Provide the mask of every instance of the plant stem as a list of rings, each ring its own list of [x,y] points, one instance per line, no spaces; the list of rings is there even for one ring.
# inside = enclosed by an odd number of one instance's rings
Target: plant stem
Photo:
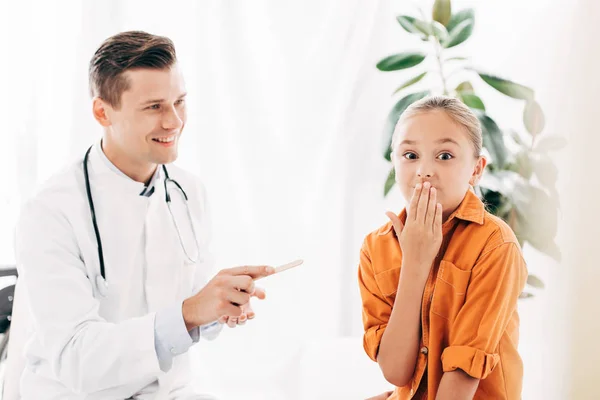
[[[440,76],[442,81],[443,93],[444,95],[448,95],[447,85],[443,70],[442,53],[441,45],[439,42],[438,38],[432,35],[432,41],[435,51],[436,58],[438,63]]]

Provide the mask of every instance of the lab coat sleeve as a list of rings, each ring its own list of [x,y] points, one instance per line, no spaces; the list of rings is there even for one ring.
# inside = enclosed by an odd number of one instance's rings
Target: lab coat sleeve
[[[175,305],[160,311],[156,314],[155,325],[155,349],[161,370],[167,372],[171,369],[174,357],[187,352],[191,346],[199,341],[201,337],[208,340],[213,340],[219,333],[223,326],[216,321],[187,331],[182,313],[182,303],[176,303]]]
[[[53,373],[62,384],[76,393],[90,393],[139,381],[150,380],[162,373],[156,356],[154,331],[155,313],[111,324],[99,316],[99,302],[94,298],[92,285],[86,274],[84,263],[68,219],[56,208],[35,199],[24,206],[16,229],[15,244],[20,283],[24,286],[29,305],[33,326]]]

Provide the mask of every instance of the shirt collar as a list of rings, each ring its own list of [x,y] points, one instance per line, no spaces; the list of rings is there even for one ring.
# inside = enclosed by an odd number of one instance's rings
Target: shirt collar
[[[105,154],[102,147],[102,140],[100,140],[97,147],[99,151],[98,152],[99,155],[104,164],[112,171],[122,177],[135,182],[135,181],[125,174],[110,161]],[[149,185],[144,185],[143,189],[140,194],[141,196],[150,197],[154,193],[156,181],[157,181],[160,174],[160,166],[158,166],[148,184]]]

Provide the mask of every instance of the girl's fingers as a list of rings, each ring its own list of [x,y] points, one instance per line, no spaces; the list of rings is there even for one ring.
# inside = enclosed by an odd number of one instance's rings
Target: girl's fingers
[[[402,222],[399,218],[398,216],[393,213],[388,211],[386,214],[391,221],[395,231],[397,238],[400,238],[400,236],[404,227],[403,223]]]
[[[435,188],[431,187],[429,192],[430,192],[426,215],[425,216],[425,222],[426,226],[431,225],[434,221],[436,207],[437,203],[436,198],[437,200],[437,192]]]
[[[407,210],[407,217],[412,219],[413,220],[417,219],[416,218],[417,212],[417,208],[422,190],[422,185],[418,183],[415,187],[412,198],[411,198],[409,206]]]
[[[430,188],[430,182],[425,182],[422,189],[417,208],[417,214],[415,218],[418,222],[424,223],[428,204],[429,200]]]
[[[433,225],[433,229],[434,235],[442,235],[442,212],[443,214],[442,206],[440,203],[436,203],[435,214]]]

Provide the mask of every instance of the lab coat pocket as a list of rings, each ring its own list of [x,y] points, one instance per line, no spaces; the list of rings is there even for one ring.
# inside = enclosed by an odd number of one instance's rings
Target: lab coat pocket
[[[379,288],[384,296],[393,302],[396,296],[396,292],[398,287],[400,272],[400,268],[393,268],[388,270],[380,272],[375,275],[375,279]]]
[[[471,275],[471,270],[462,270],[449,261],[441,260],[435,284],[432,301],[432,313],[451,321],[455,319],[456,316],[464,304],[467,289]]]

